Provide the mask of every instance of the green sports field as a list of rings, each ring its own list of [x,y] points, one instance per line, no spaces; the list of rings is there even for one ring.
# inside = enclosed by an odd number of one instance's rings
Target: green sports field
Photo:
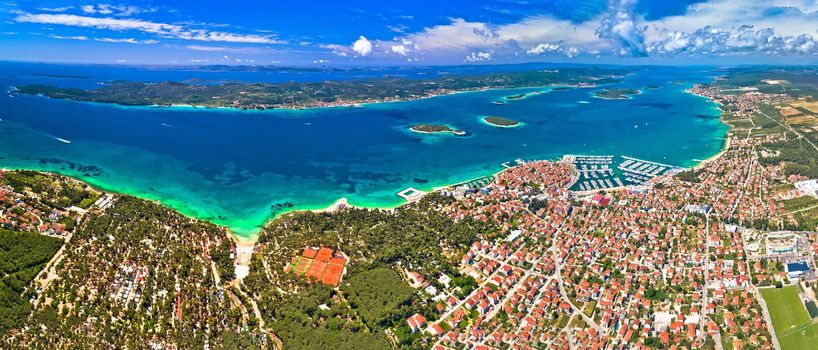
[[[795,286],[788,286],[780,289],[772,288],[759,289],[768,307],[775,331],[782,349],[783,350],[814,349],[818,348],[818,323],[812,323],[804,305],[800,300]]]

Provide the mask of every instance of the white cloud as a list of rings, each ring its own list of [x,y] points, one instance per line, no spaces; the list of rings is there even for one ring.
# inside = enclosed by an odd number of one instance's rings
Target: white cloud
[[[465,59],[466,62],[477,62],[488,61],[492,60],[492,54],[489,52],[471,52]]]
[[[572,46],[566,46],[562,43],[542,43],[538,45],[527,50],[526,53],[530,55],[558,54],[571,58],[576,56],[582,51],[576,47]]]
[[[99,42],[114,43],[142,44],[155,44],[159,42],[155,40],[140,40],[132,38],[90,38],[86,36],[69,36],[53,35],[49,35],[50,38],[65,40],[75,40],[84,41],[91,40]]]
[[[359,39],[354,42],[352,46],[352,50],[362,57],[369,55],[372,51],[372,43],[368,39],[363,36],[360,36]]]
[[[88,40],[88,37],[84,36],[65,36],[55,35],[51,35],[48,37],[56,39],[73,40],[85,41]]]
[[[228,47],[214,46],[192,45],[188,45],[183,48],[196,51],[209,52],[237,53],[242,54],[257,54],[273,52],[273,50],[269,48],[249,47]]]
[[[402,56],[407,56],[410,52],[418,50],[418,46],[409,40],[403,39],[400,44],[393,44],[391,47],[391,52],[396,53]]]
[[[549,53],[558,52],[561,47],[559,44],[555,44],[543,43],[526,51],[528,54],[539,55],[546,53]]]
[[[654,42],[647,48],[649,52],[659,55],[729,55],[755,53],[783,55],[813,55],[818,54],[818,43],[811,34],[802,34],[797,36],[777,34],[773,28],[763,28],[755,31],[752,26],[746,25],[734,30],[724,30],[709,26],[702,28],[691,33],[680,31],[669,33],[667,39]]]
[[[646,33],[647,51],[652,55],[713,55],[718,56],[759,54],[788,56],[816,54],[816,40],[813,36],[818,26],[818,6],[815,1],[763,0],[748,0],[739,2],[724,0],[712,0],[690,6],[686,14],[664,18],[657,21],[649,22]]]
[[[83,13],[92,14],[110,15],[126,17],[141,13],[150,12],[155,12],[156,8],[147,8],[147,9],[135,6],[126,5],[97,4],[99,5],[85,5],[80,7]],[[62,11],[53,11],[56,12],[64,12]],[[70,8],[62,8],[66,10]]]
[[[596,31],[597,36],[610,41],[621,55],[642,56],[646,55],[644,42],[645,28],[642,24],[638,23],[634,11],[637,1],[635,0],[611,0],[608,9]]]
[[[373,43],[364,36],[360,36],[357,40],[350,45],[326,44],[319,45],[319,47],[326,49],[331,50],[333,54],[343,57],[355,56],[356,57],[364,57],[370,55],[373,51],[373,47],[378,45]]]
[[[408,51],[408,49],[403,45],[394,45],[391,47],[391,51],[394,53],[396,53],[402,56],[406,56]]]
[[[37,8],[38,11],[53,12],[64,12],[73,8],[74,7],[67,6],[65,7],[41,7]]]
[[[410,47],[403,44],[403,40],[413,42],[412,51],[420,55],[434,55],[438,57],[461,57],[465,54],[468,60],[480,60],[478,53],[489,53],[493,56],[539,55],[556,54],[572,57],[582,54],[592,56],[608,54],[631,56],[689,54],[693,53],[722,55],[755,53],[764,54],[799,55],[810,54],[814,35],[818,26],[818,0],[711,0],[690,5],[685,14],[648,21],[635,10],[636,0],[611,0],[606,11],[591,19],[576,23],[544,15],[527,17],[515,23],[498,25],[455,18],[448,23],[429,27],[417,32],[405,34],[394,39],[374,42],[387,49],[385,53],[405,56]],[[707,47],[709,40],[722,44],[723,48]],[[741,27],[748,24],[758,29],[749,31]],[[714,30],[718,32],[710,35],[706,32]],[[770,41],[762,44],[762,40]]]
[[[157,35],[164,38],[169,38],[187,40],[244,43],[260,43],[273,44],[282,42],[269,36],[250,34],[239,34],[190,28],[179,25],[153,22],[136,19],[101,17],[93,17],[64,14],[38,14],[20,13],[14,20],[20,23],[28,23],[49,24],[70,26],[103,29],[117,31],[139,31]]]
[[[597,37],[595,31],[599,21],[589,21],[577,24],[547,16],[536,16],[527,18],[517,23],[506,24],[497,26],[479,22],[472,22],[461,19],[452,19],[450,23],[427,28],[419,32],[409,34],[390,41],[378,41],[382,46],[390,48],[391,52],[401,55],[404,50],[418,53],[444,56],[451,55],[461,55],[465,52],[471,58],[471,53],[486,52],[493,52],[509,54],[525,53],[526,48],[533,48],[542,43],[564,42],[565,55],[568,56],[569,51],[576,55],[580,49],[589,51],[609,50],[611,46],[608,42]],[[572,46],[576,50],[569,50]],[[411,47],[404,43],[409,42]]]
[[[94,41],[113,43],[118,43],[141,44],[155,44],[159,42],[156,40],[140,40],[132,38],[95,38]]]

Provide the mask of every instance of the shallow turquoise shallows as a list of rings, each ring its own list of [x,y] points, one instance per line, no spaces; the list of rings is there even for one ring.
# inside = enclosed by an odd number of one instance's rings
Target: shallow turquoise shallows
[[[517,159],[553,159],[567,153],[622,155],[687,167],[720,151],[728,127],[721,123],[716,105],[684,91],[694,83],[710,81],[715,74],[704,69],[639,68],[622,83],[610,86],[642,89],[643,93],[625,101],[593,98],[593,88],[552,91],[545,89],[494,90],[441,96],[417,101],[294,111],[252,111],[175,107],[131,107],[57,100],[42,97],[1,94],[0,108],[0,167],[45,170],[79,178],[103,189],[157,200],[186,214],[227,226],[241,239],[252,240],[266,220],[291,210],[323,208],[345,196],[353,206],[392,207],[404,202],[395,193],[409,186],[424,190],[492,173],[501,169],[500,163]],[[150,76],[156,81],[166,79],[213,78],[202,71],[171,72],[151,71],[146,75],[135,69],[82,67],[74,70],[64,66],[0,64],[0,82],[7,86],[36,82],[92,88],[98,81]],[[466,136],[413,134],[406,129],[414,123],[444,123],[467,132]],[[486,114],[518,120],[524,125],[513,128],[494,127],[481,121]],[[534,91],[544,92],[504,104],[493,104],[505,96]],[[84,75],[68,77],[56,73],[79,70]],[[240,78],[246,80],[253,76],[245,73]]]

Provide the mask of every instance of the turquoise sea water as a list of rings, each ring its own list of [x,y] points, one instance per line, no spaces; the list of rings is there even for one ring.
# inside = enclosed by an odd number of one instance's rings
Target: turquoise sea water
[[[687,167],[720,151],[728,128],[720,122],[716,104],[684,92],[692,83],[710,81],[714,73],[699,69],[639,68],[622,83],[607,87],[643,88],[650,85],[660,86],[628,100],[605,100],[592,97],[593,88],[552,91],[545,89],[496,90],[448,95],[417,101],[294,111],[240,111],[228,109],[129,107],[48,99],[43,97],[1,94],[0,108],[0,167],[46,170],[76,177],[104,189],[155,199],[186,214],[230,227],[239,238],[252,239],[266,220],[289,210],[324,208],[345,196],[353,206],[390,207],[404,202],[395,193],[409,186],[424,190],[500,171],[500,163],[520,158],[527,159],[557,158],[567,153],[622,155]],[[84,77],[58,78],[30,74],[16,65],[0,64],[0,80],[4,87],[34,82],[91,87],[101,80],[113,79],[120,71],[108,67],[96,78],[94,67],[83,67]],[[413,134],[406,129],[414,123],[445,123],[468,132],[467,136]],[[519,128],[497,128],[481,121],[483,115],[507,117],[525,123]],[[501,105],[491,103],[506,96],[540,90],[545,92]],[[201,72],[172,73],[176,81],[200,76]],[[139,74],[122,68],[121,79]],[[36,66],[37,72],[48,71],[48,66]]]

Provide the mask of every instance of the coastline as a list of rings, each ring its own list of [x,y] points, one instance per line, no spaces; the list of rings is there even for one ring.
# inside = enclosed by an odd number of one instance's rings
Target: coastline
[[[728,150],[732,142],[731,129],[728,130],[722,149],[717,153],[710,157],[700,161],[690,169],[694,170],[698,170],[702,168],[706,165],[716,160],[725,154]]]
[[[146,104],[134,105],[111,102],[92,101],[67,98],[50,97],[43,94],[27,94],[15,93],[20,96],[31,96],[57,100],[94,104],[98,104],[124,108],[177,109],[194,109],[202,111],[245,112],[290,111],[298,111],[343,108],[356,108],[374,105],[418,101],[438,97],[467,93],[476,93],[488,91],[527,89],[551,89],[555,87],[586,88],[590,89],[599,87],[599,84],[590,83],[586,84],[561,84],[509,87],[492,87],[458,90],[444,90],[426,95],[406,98],[396,98],[371,101],[355,101],[310,105],[286,105],[260,108],[248,107],[197,105],[180,103],[162,104]],[[15,90],[9,92],[16,92],[16,87],[10,86]]]
[[[716,108],[719,112],[719,122],[728,127],[725,136],[725,140],[721,150],[717,153],[703,160],[701,160],[690,169],[694,170],[698,170],[702,168],[706,165],[716,160],[725,154],[728,150],[732,141],[732,137],[731,133],[733,128],[729,123],[725,123],[723,118],[725,113],[720,102],[714,100],[710,97],[698,94],[691,90],[691,88],[686,88],[684,92],[704,99],[716,105]]]
[[[200,210],[200,207],[187,206],[183,203],[166,198],[154,198],[146,197],[146,193],[131,194],[126,190],[112,190],[107,186],[91,183],[92,179],[85,179],[80,174],[68,175],[56,171],[28,168],[32,170],[55,174],[72,178],[103,192],[136,197],[154,202],[179,212],[186,216],[200,220],[207,221],[227,228],[235,241],[245,243],[251,243],[256,241],[260,230],[282,216],[295,212],[307,211],[330,212],[340,204],[345,204],[350,207],[388,210],[403,206],[407,202],[391,202],[386,205],[365,205],[350,205],[348,199],[342,198],[327,206],[323,205],[304,206],[299,208],[286,209],[275,213],[267,213],[264,219],[257,224],[255,222],[260,219],[262,215],[253,215],[253,226],[249,225],[243,230],[235,230],[223,223],[215,223],[219,220],[211,215],[203,215],[206,211]],[[451,177],[447,180],[433,181],[419,189],[424,190],[428,189],[435,190],[465,181],[451,181],[455,179]],[[695,168],[719,158],[730,145],[730,132],[729,124],[724,124],[728,126],[727,140],[722,147],[722,151],[711,156],[704,161],[699,161]],[[501,173],[506,170],[499,167],[493,167],[494,170],[486,170],[484,175],[476,178]],[[462,178],[469,177],[473,179],[479,172],[471,172],[467,174]],[[693,94],[704,98],[711,102],[717,103],[704,96]],[[204,112],[205,108],[193,107]],[[455,92],[458,93],[470,93],[474,91]],[[26,170],[26,168],[14,168],[12,169]],[[720,119],[725,114],[721,111]],[[386,104],[395,102],[382,102]],[[505,89],[493,89],[497,90],[507,90]],[[227,107],[226,109],[236,109]]]

